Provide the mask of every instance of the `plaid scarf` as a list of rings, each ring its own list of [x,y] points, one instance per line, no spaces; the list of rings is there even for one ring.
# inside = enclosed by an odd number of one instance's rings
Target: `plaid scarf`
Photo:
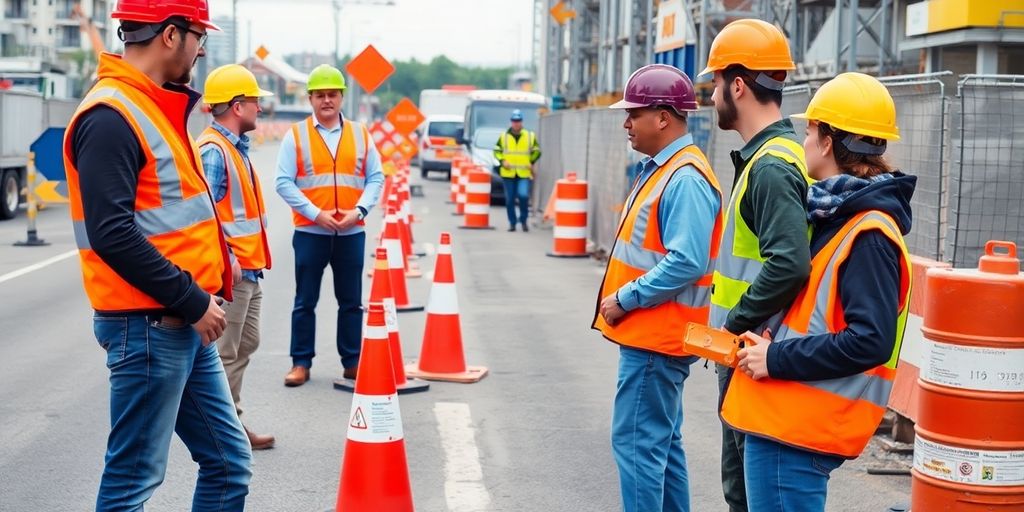
[[[873,183],[892,179],[892,174],[884,173],[867,179],[861,178],[846,174],[840,174],[812,184],[808,189],[807,203],[808,219],[813,222],[829,219],[849,196],[865,188]]]

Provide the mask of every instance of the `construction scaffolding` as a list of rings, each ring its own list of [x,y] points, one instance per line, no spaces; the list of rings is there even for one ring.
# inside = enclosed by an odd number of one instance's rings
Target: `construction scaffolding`
[[[854,70],[881,75],[917,70],[918,62],[905,67],[896,45],[903,35],[905,0],[535,0],[535,60],[540,92],[548,96],[563,98],[568,106],[604,105],[621,91],[630,73],[638,67],[655,61],[654,47],[659,6],[676,8],[690,18],[685,21],[696,29],[696,71],[704,68],[712,40],[727,23],[740,18],[759,18],[779,26],[788,37],[797,68],[790,78],[795,82],[825,80],[841,72]],[[561,26],[549,12],[559,3],[576,12],[574,17]]]

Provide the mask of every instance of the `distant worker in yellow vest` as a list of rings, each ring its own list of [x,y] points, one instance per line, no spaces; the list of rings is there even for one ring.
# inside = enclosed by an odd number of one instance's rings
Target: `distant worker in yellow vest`
[[[504,192],[510,232],[515,232],[517,223],[516,204],[518,200],[519,208],[518,221],[524,232],[529,231],[527,220],[528,220],[530,188],[536,163],[542,154],[535,133],[523,128],[523,113],[517,109],[512,112],[510,119],[511,127],[499,137],[494,150],[494,155],[499,167],[499,172],[504,184]]]
[[[714,39],[704,74],[713,73],[713,96],[719,128],[738,132],[746,145],[732,153],[736,176],[726,214],[726,220],[719,257],[713,280],[710,326],[740,334],[750,330],[759,333],[776,325],[807,279],[810,267],[805,200],[810,179],[806,173],[803,149],[790,121],[781,116],[782,90],[788,71],[795,68],[785,36],[775,26],[760,20],[744,19],[729,23]],[[724,496],[731,512],[747,512],[743,478],[743,434],[723,424],[721,467]],[[717,368],[721,398],[728,382],[730,369],[720,364]]]
[[[682,343],[687,322],[708,323],[712,273],[723,223],[721,189],[709,163],[688,132],[687,113],[698,109],[692,83],[679,69],[655,63],[636,70],[627,82],[623,100],[610,107],[627,110],[624,126],[633,149],[647,156],[640,162],[641,170],[625,205],[601,288],[592,327],[621,347],[612,422],[612,447],[618,470],[624,512],[690,512],[688,475],[681,434],[683,384],[697,358],[684,352]]]
[[[340,110],[346,83],[341,71],[329,65],[320,65],[308,75],[307,89],[313,114],[305,120],[295,124],[282,140],[277,164],[276,191],[292,209],[295,228],[292,243],[295,253],[296,296],[292,313],[291,348],[292,368],[285,378],[285,386],[300,386],[309,380],[312,361],[315,355],[316,327],[315,309],[318,302],[324,269],[330,264],[332,270],[334,295],[338,303],[336,345],[346,379],[355,379],[361,349],[363,263],[366,256],[364,218],[379,198],[384,180],[380,156],[365,126],[345,118]]]
[[[242,65],[230,64],[212,70],[205,83],[204,101],[210,108],[214,120],[198,139],[204,171],[214,198],[225,237],[239,272],[234,277],[233,300],[225,305],[227,326],[217,344],[237,413],[241,416],[240,398],[243,376],[252,355],[260,345],[260,325],[262,293],[259,281],[263,276],[263,271],[272,265],[267,233],[265,204],[259,179],[248,156],[250,140],[246,133],[256,128],[257,118],[262,111],[259,98],[273,94],[260,88],[254,75]],[[257,434],[245,428],[252,450],[273,448],[274,436]]]
[[[747,432],[744,459],[747,497],[750,509],[759,512],[824,512],[829,474],[846,460],[858,457],[876,430],[887,407],[908,314],[911,274],[909,256],[903,237],[911,229],[911,201],[917,178],[894,171],[883,158],[887,142],[899,139],[894,102],[885,87],[873,77],[858,73],[845,73],[824,84],[813,97],[805,113],[793,116],[809,121],[803,146],[810,175],[819,181],[810,186],[807,215],[813,226],[811,276],[770,341],[748,332],[748,346],[739,352],[738,369],[732,376],[721,410],[722,419],[736,430]]]

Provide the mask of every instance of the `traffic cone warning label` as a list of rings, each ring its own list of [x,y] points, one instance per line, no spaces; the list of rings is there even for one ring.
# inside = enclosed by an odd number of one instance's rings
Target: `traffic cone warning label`
[[[364,395],[356,393],[353,397],[354,412],[349,426],[348,439],[355,441],[367,443],[385,443],[403,439],[404,437],[397,394],[383,396],[375,395]]]
[[[358,429],[367,429],[366,421],[363,415],[361,407],[357,407],[352,417],[352,421],[350,423],[350,427]]]

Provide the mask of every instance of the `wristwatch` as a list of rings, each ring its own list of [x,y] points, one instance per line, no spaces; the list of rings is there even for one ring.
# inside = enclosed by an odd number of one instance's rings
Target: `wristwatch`
[[[358,213],[357,216],[358,220],[363,221],[367,213],[362,206],[357,206]]]

